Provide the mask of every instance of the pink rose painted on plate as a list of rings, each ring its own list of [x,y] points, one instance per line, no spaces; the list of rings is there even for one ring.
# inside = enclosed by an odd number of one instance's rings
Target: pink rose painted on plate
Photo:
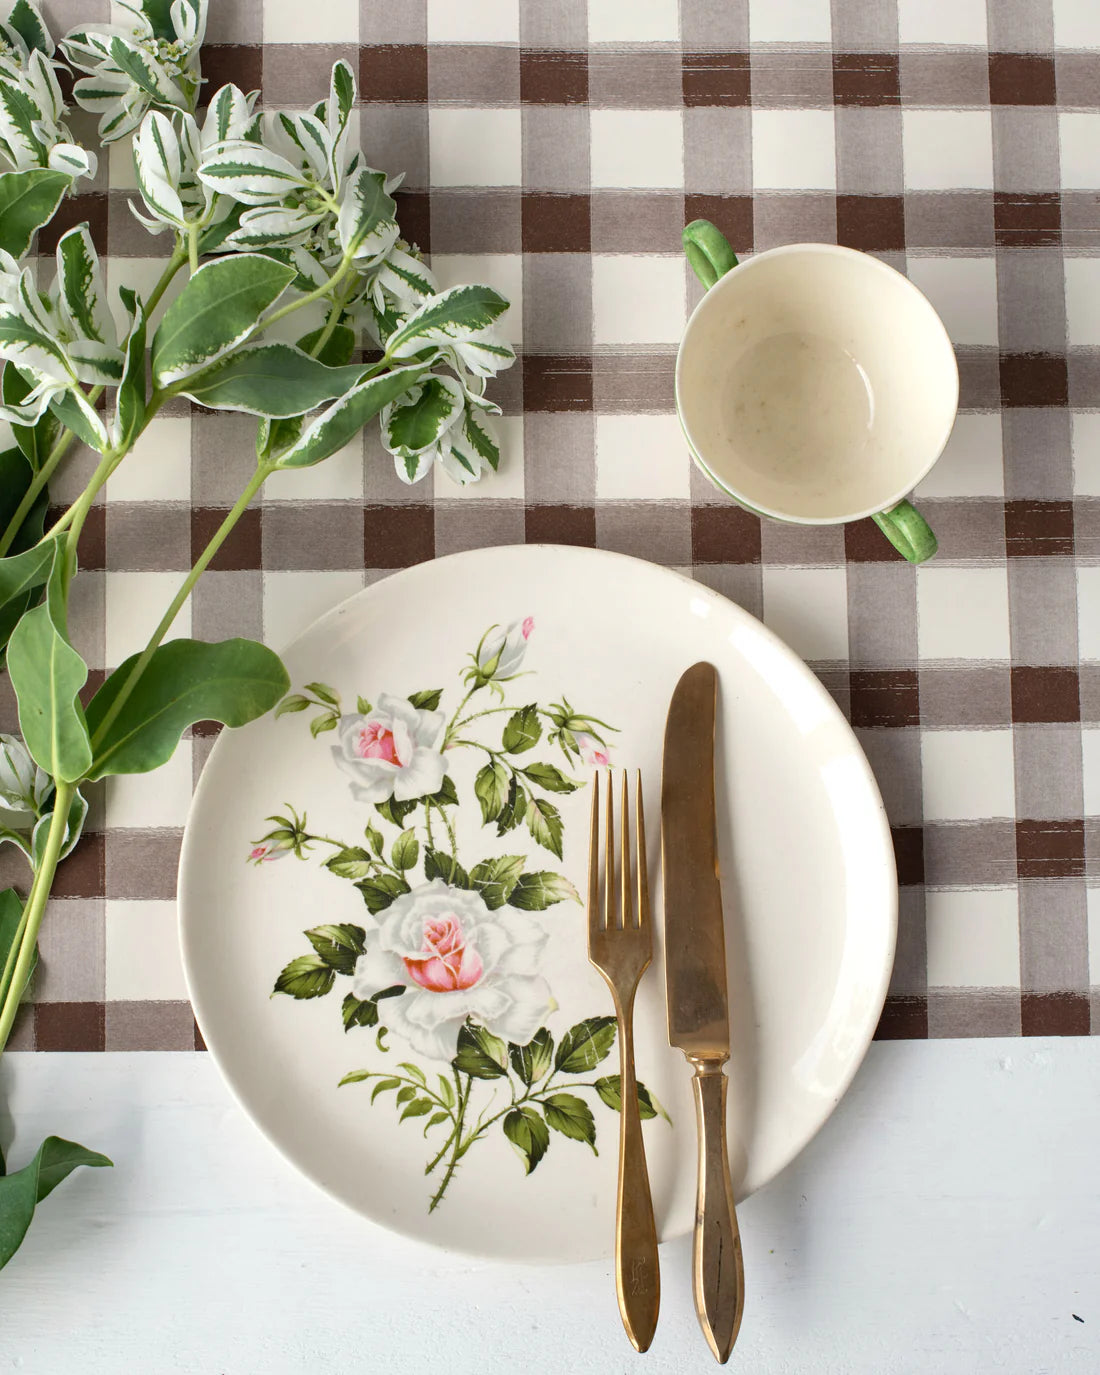
[[[403,957],[403,963],[410,977],[423,988],[433,992],[449,992],[469,988],[481,978],[484,967],[478,951],[466,942],[460,919],[452,913],[425,920],[423,954]]]
[[[610,765],[610,758],[606,748],[591,736],[583,733],[576,735],[576,745],[583,763],[592,767],[603,767]]]
[[[404,761],[398,756],[394,733],[386,728],[380,721],[370,721],[363,727],[354,743],[355,752],[363,759],[381,759],[392,764],[401,765]]]

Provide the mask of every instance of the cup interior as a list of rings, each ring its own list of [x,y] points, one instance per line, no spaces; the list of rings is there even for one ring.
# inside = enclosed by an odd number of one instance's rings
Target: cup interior
[[[736,497],[762,512],[795,521],[828,522],[854,519],[888,507],[907,494],[934,463],[950,434],[958,401],[958,371],[948,335],[930,303],[904,276],[867,254],[828,245],[797,245],[768,252],[735,267],[706,294],[688,323],[677,362],[677,403],[688,440],[709,476]]]

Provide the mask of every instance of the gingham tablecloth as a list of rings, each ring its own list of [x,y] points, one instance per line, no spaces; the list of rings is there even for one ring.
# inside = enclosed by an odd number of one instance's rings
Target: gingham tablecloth
[[[261,89],[266,105],[303,108],[319,98],[337,57],[360,71],[362,137],[371,162],[407,174],[399,215],[444,282],[487,280],[511,298],[510,333],[523,358],[499,385],[506,456],[500,475],[461,493],[444,479],[404,488],[374,435],[309,473],[277,477],[214,561],[176,631],[209,638],[248,634],[279,646],[336,601],[397,568],[462,549],[530,540],[607,547],[685,571],[759,615],[811,663],[850,716],[878,776],[894,829],[901,887],[901,942],[880,1037],[1085,1034],[1100,1027],[1100,6],[1092,0],[553,0],[213,0],[206,76]],[[870,522],[813,530],[760,521],[717,496],[691,467],[672,407],[677,336],[699,293],[678,251],[684,221],[709,216],[742,254],[797,240],[836,241],[872,252],[909,275],[939,308],[958,350],[962,411],[946,454],[918,493],[942,547],[929,566],[906,566]],[[192,786],[211,741],[199,732],[154,776],[113,781],[93,808],[91,832],[61,869],[43,937],[34,1008],[20,1019],[14,1046],[47,1050],[201,1049],[179,968],[174,903],[176,864]],[[138,645],[245,481],[253,463],[252,422],[180,409],[160,417],[90,516],[74,598],[74,635],[98,680]],[[114,156],[95,187],[64,208],[65,225],[87,217],[115,282],[151,283],[157,246],[127,212],[127,159]],[[47,2],[55,30],[107,13],[103,0]],[[65,505],[89,471],[79,455],[53,493]]]

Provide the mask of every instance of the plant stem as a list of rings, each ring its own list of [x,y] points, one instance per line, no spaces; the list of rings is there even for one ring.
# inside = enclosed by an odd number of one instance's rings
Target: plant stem
[[[76,784],[59,781],[56,786],[54,805],[44,853],[24,911],[23,929],[11,982],[4,992],[0,1015],[0,1053],[6,1045],[32,965],[38,935],[66,831],[70,807]]]
[[[176,247],[168,261],[162,274],[153,288],[148,299],[145,303],[146,314],[149,318],[162,298],[165,292],[179,270],[188,259],[188,247],[184,244],[178,241]]]
[[[192,274],[198,271],[199,264],[198,247],[198,229],[196,225],[191,225],[188,230],[187,241],[189,266]]]
[[[181,585],[104,717],[92,739],[93,750],[100,743],[124,706],[196,583],[216,554],[266,479],[274,469],[271,463],[260,463],[238,499],[208,543]]]
[[[462,1147],[461,1130],[464,1121],[472,1084],[472,1076],[467,1076],[467,1081],[461,1092],[456,1117],[456,1128],[453,1138],[453,1144],[446,1171],[436,1192],[432,1197],[429,1207],[429,1212],[433,1212],[441,1200],[455,1172],[459,1160],[464,1152]]]
[[[247,337],[250,338],[261,329],[266,329],[288,315],[328,295],[344,276],[351,264],[350,258],[343,258],[332,276],[324,283],[309,293],[283,306],[265,319],[259,321]]]
[[[7,553],[36,499],[47,483],[75,437],[71,431],[66,430],[61,435],[44,461],[39,471],[33,475],[31,483],[19,504],[0,540],[0,557]]]
[[[446,750],[458,723],[462,711],[475,693],[480,688],[476,685],[468,691],[459,704],[445,732],[441,749]]]
[[[454,723],[454,729],[459,729],[468,724],[483,717],[493,714],[498,714],[506,712],[515,713],[515,707],[506,705],[482,710]]]

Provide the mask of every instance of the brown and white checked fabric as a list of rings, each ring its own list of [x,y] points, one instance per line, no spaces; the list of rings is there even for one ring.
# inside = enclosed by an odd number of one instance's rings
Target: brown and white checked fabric
[[[338,56],[360,71],[362,138],[373,162],[408,175],[398,203],[406,232],[430,252],[441,281],[488,280],[512,298],[511,331],[523,359],[501,384],[507,457],[500,475],[462,493],[445,482],[403,488],[373,435],[310,473],[277,479],[217,557],[177,630],[205,637],[251,634],[278,646],[335,601],[399,567],[464,548],[529,540],[601,546],[685,570],[761,616],[810,661],[848,712],[878,775],[894,828],[902,893],[900,948],[881,1036],[1083,1034],[1100,1029],[1100,13],[1096,0],[323,0],[213,0],[207,76],[261,89],[266,104],[303,107],[318,97]],[[701,214],[716,221],[742,254],[796,240],[839,241],[874,253],[906,273],[933,299],[958,347],[962,412],[947,452],[918,495],[942,542],[938,558],[917,570],[900,561],[870,523],[814,530],[764,523],[720,499],[691,467],[672,410],[675,343],[698,292],[678,252],[682,223]],[[174,881],[182,824],[209,740],[199,736],[155,776],[111,782],[80,850],[62,867],[44,935],[35,1006],[22,1020],[15,1045],[43,1049],[191,1048],[197,1040],[175,949]],[[99,676],[136,647],[245,480],[253,460],[251,423],[182,409],[160,418],[89,519],[74,607],[76,639]],[[63,217],[89,220],[115,281],[151,282],[156,246],[125,209],[130,172],[117,155]],[[107,13],[104,0],[56,0],[45,7],[56,28]],[[79,456],[54,495],[66,503],[88,468]]]

